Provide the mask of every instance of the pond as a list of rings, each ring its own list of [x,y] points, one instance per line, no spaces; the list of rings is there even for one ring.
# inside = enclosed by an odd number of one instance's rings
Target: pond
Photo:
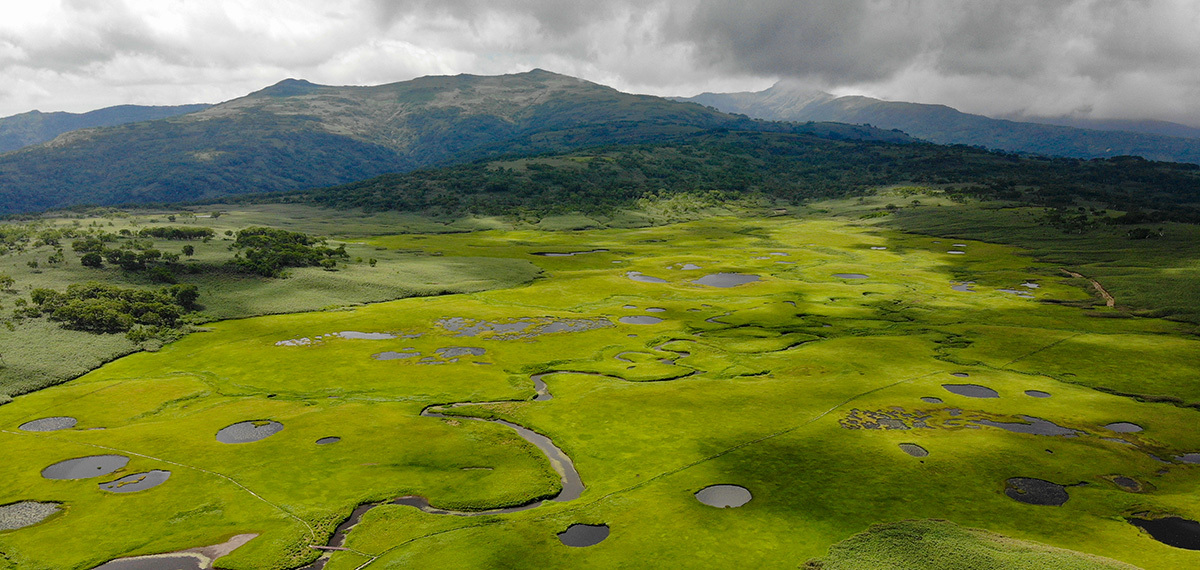
[[[723,288],[730,288],[754,282],[759,281],[760,277],[756,275],[735,273],[717,273],[710,274],[693,281],[694,283],[710,287]]]
[[[706,505],[718,508],[738,508],[752,500],[752,493],[747,489],[738,485],[723,484],[706,487],[695,493],[697,500]]]
[[[216,439],[222,443],[231,444],[238,444],[254,442],[264,439],[277,433],[284,429],[283,424],[272,420],[250,420],[236,423],[219,430],[216,435]]]
[[[998,398],[999,396],[995,390],[987,387],[973,384],[944,384],[943,388],[952,393],[963,396],[973,398]]]
[[[610,535],[610,528],[606,525],[573,524],[562,532],[557,535],[561,543],[567,546],[580,548],[593,546],[605,540]]]
[[[107,475],[123,467],[129,462],[129,458],[121,455],[97,455],[65,460],[49,466],[42,470],[41,475],[47,479],[63,480],[92,478]]]
[[[164,470],[153,470],[148,472],[132,474],[107,483],[102,483],[98,486],[103,490],[116,493],[128,493],[146,490],[162,484],[170,477],[171,472]]]
[[[64,416],[56,416],[38,419],[21,424],[18,428],[23,431],[38,432],[46,432],[57,431],[72,428],[77,424],[76,418]]]

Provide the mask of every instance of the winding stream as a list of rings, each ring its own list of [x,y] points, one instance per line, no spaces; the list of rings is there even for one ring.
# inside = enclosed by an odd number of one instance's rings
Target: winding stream
[[[339,525],[325,545],[313,545],[309,547],[327,552],[343,550],[346,536],[369,510],[384,504],[390,504],[410,506],[429,514],[460,516],[464,517],[509,514],[538,508],[547,502],[566,502],[578,499],[586,488],[570,457],[554,444],[550,438],[518,424],[504,420],[479,418],[444,414],[437,411],[459,407],[508,403],[512,402],[462,402],[450,404],[429,406],[420,413],[421,417],[477,421],[497,424],[514,430],[517,435],[542,451],[560,477],[563,489],[556,496],[531,502],[524,505],[478,511],[454,511],[433,507],[427,498],[415,495],[403,496],[387,502],[360,505],[354,509],[349,517]],[[533,401],[547,401],[553,399],[544,380],[546,376],[569,372],[551,371],[530,376],[536,391]],[[300,570],[322,570],[330,558],[326,555]]]
[[[427,498],[416,495],[403,496],[384,503],[376,503],[360,505],[354,509],[349,517],[339,525],[325,545],[312,545],[311,548],[328,552],[342,550],[347,535],[368,511],[383,504],[411,506],[429,514],[459,516],[465,517],[510,514],[538,508],[548,502],[568,502],[578,499],[586,488],[570,457],[553,443],[550,438],[518,424],[504,420],[444,414],[444,410],[460,407],[512,403],[507,402],[466,402],[429,406],[420,413],[421,417],[477,421],[497,424],[513,430],[517,435],[541,450],[561,479],[562,489],[556,496],[531,502],[524,505],[478,511],[455,511],[433,507]],[[592,372],[562,371],[549,371],[530,376],[537,394],[531,401],[548,401],[553,399],[544,378],[556,374],[578,374],[624,380],[618,377]],[[677,359],[690,356],[690,352],[664,348],[671,342],[694,342],[689,339],[672,339],[657,345],[652,349],[677,354]],[[300,570],[322,570],[329,559],[326,555]]]

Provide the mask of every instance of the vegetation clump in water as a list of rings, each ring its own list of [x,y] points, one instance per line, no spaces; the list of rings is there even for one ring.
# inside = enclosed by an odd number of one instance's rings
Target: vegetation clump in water
[[[1004,493],[1013,499],[1026,504],[1045,506],[1061,506],[1069,500],[1069,496],[1064,486],[1051,482],[1034,478],[1011,478],[1006,481]]]

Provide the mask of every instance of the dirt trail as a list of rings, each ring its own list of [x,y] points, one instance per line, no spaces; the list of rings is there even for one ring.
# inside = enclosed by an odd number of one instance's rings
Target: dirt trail
[[[1111,308],[1115,306],[1115,299],[1097,280],[1088,278],[1078,273],[1073,272],[1063,268],[1062,271],[1074,278],[1088,279],[1095,289],[1105,300],[1106,306]]]

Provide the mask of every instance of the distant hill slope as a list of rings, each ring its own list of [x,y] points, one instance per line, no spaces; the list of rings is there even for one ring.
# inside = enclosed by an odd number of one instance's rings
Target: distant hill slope
[[[194,104],[174,106],[148,106],[124,105],[105,108],[84,113],[53,112],[45,113],[36,110],[12,116],[0,118],[0,154],[29,146],[49,141],[63,133],[80,129],[113,126],[136,122],[168,118],[203,110],[211,106],[206,104]]]
[[[0,156],[0,213],[26,212],[84,203],[107,204],[185,201],[240,194],[330,186],[376,175],[506,153],[555,151],[611,143],[652,141],[720,128],[788,130],[794,126],[764,123],[658,97],[626,94],[608,87],[540,70],[491,78],[467,75],[431,77],[373,87],[331,87],[292,79],[196,113],[164,120],[69,132],[48,143]],[[870,128],[826,125],[818,129],[833,137],[908,140],[908,135]]]
[[[341,186],[283,194],[245,196],[242,201],[302,203],[331,207],[423,213],[438,216],[591,213],[605,214],[634,206],[641,200],[687,196],[716,204],[747,199],[799,203],[809,200],[864,194],[883,186],[918,184],[943,186],[946,196],[992,200],[1061,209],[1047,221],[1067,223],[1079,216],[1075,206],[1084,205],[1134,212],[1119,221],[1123,224],[1171,220],[1200,223],[1200,166],[1147,160],[1131,157],[1095,160],[1018,156],[959,145],[901,144],[864,140],[837,140],[811,134],[734,131],[714,131],[651,144],[606,146],[523,158],[508,157],[401,174],[389,174]]]
[[[1200,163],[1200,140],[1175,136],[1112,130],[1098,130],[998,119],[961,112],[948,106],[886,101],[860,96],[837,97],[824,93],[806,90],[781,82],[769,89],[755,93],[707,93],[677,100],[694,102],[727,112],[768,120],[801,121],[832,121],[856,124],[867,124],[886,129],[899,129],[915,137],[941,144],[966,144],[1007,151],[1079,158],[1104,158],[1116,156],[1139,156],[1152,160]],[[1143,122],[1129,122],[1124,124],[1146,129],[1151,127]],[[1179,124],[1172,132],[1187,133],[1188,127]],[[1162,131],[1166,126],[1157,123],[1156,128]],[[1099,122],[1097,126],[1115,124]]]
[[[1200,128],[1172,122],[1152,120],[1098,119],[1094,119],[1066,116],[1049,117],[1045,116],[1008,116],[1000,118],[1018,121],[1105,131],[1122,131],[1185,138],[1200,138]]]

